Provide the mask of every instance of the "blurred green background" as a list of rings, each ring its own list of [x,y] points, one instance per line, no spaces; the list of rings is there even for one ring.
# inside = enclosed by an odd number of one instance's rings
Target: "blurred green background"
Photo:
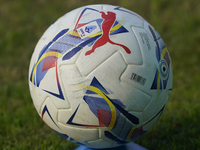
[[[57,19],[66,13],[78,7],[90,4],[109,4],[121,6],[131,10],[139,14],[154,26],[161,35],[167,46],[172,59],[174,78],[172,94],[166,109],[162,116],[150,131],[135,141],[137,143],[149,149],[153,149],[185,150],[200,149],[200,99],[200,29],[200,0],[144,0],[140,1],[136,0],[56,0],[1,0],[0,3],[0,149],[5,150],[17,149],[21,150],[34,149],[48,149],[71,150],[78,146],[66,141],[51,131],[38,115],[34,107],[29,93],[28,82],[28,72],[29,62],[35,46],[39,39],[47,28]]]

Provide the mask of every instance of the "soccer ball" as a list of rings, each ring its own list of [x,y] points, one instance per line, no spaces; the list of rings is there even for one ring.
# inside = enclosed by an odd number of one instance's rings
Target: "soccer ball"
[[[131,11],[121,7],[109,5],[88,5],[74,10],[61,17],[47,29],[37,44],[31,59],[29,71],[29,86],[34,105],[38,113],[47,125],[60,136],[74,143],[88,146],[94,148],[108,148],[120,146],[136,139],[148,131],[154,124],[162,114],[166,106],[170,96],[172,88],[172,62],[168,51],[162,39],[156,30],[150,24],[137,14]]]

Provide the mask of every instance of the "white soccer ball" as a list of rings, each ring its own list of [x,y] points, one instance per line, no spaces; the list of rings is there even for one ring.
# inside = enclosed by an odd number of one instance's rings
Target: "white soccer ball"
[[[31,59],[29,71],[29,83],[31,95],[36,109],[40,116],[49,127],[62,137],[77,144],[82,144],[94,148],[105,148],[116,147],[132,141],[136,139],[148,131],[160,117],[166,106],[170,96],[172,88],[172,62],[168,51],[162,39],[156,30],[150,24],[137,14],[131,11],[121,7],[109,5],[90,5],[73,10],[60,18],[48,28],[39,41],[35,49]]]

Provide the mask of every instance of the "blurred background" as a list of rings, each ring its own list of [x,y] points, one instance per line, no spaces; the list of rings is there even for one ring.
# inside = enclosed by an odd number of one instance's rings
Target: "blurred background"
[[[49,149],[72,150],[78,146],[66,141],[50,130],[46,124],[42,120],[37,113],[34,107],[29,93],[28,80],[28,71],[30,58],[39,39],[47,28],[60,17],[66,13],[78,7],[91,4],[111,4],[127,8],[139,14],[155,27],[165,42],[167,46],[173,62],[173,70],[174,78],[172,94],[165,111],[153,128],[140,138],[134,142],[146,148],[154,150],[156,149],[171,150],[195,150],[200,149],[200,99],[199,101],[200,93],[200,1],[198,0],[145,0],[141,1],[135,0],[59,0],[1,0],[0,3],[0,149],[4,150],[17,149]]]

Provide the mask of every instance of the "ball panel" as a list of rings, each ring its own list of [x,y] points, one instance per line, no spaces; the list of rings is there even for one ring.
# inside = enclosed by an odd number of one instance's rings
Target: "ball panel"
[[[150,96],[151,96],[151,92],[150,90],[154,77],[153,73],[155,66],[150,64],[146,65],[146,62],[145,64],[140,66],[136,65],[128,65],[125,72],[124,73],[121,77],[121,81],[134,87],[138,89],[144,93]]]
[[[63,134],[64,133],[69,137],[68,141],[69,140],[74,143],[81,143],[87,145],[87,141],[90,141],[99,139],[99,132],[97,128],[85,128],[77,127],[61,124],[59,122],[59,126]]]
[[[74,125],[84,128],[84,127],[86,128],[91,127],[95,128],[95,127],[99,126],[99,121],[97,117],[93,114],[88,106],[89,105],[84,102],[80,103],[77,107],[73,107],[72,109],[62,109],[58,111],[58,121],[61,123],[65,125]],[[74,115],[73,117],[71,116]]]
[[[148,120],[144,120],[146,119],[146,115],[145,117],[146,113],[144,113],[144,119],[143,126],[143,130],[148,131],[151,127],[152,129],[152,127],[157,121],[164,111],[166,107],[166,103],[168,102],[164,103],[164,105],[158,110],[157,111],[154,115],[152,115]]]
[[[49,69],[47,73],[46,72],[46,77],[44,78],[43,79],[40,83],[40,87],[41,89],[45,89],[47,91],[51,91],[55,93],[59,93],[59,91],[57,87],[56,72],[56,67]]]
[[[151,100],[151,96],[148,95],[143,92],[142,92],[136,88],[124,82],[121,82],[118,87],[115,91],[115,97],[121,100],[126,107],[127,112],[128,111],[131,111],[142,112],[143,110],[150,101]]]
[[[33,84],[29,82],[29,87],[31,96],[33,100],[33,103],[38,113],[41,114],[40,111],[41,107],[47,96],[47,95],[43,93],[43,91],[39,88],[35,88]]]
[[[40,112],[41,116],[41,117],[46,124],[51,128],[54,130],[59,131],[60,131],[60,128],[57,121],[58,117],[57,119],[57,109],[54,105],[49,97],[47,97],[42,105]]]
[[[157,32],[153,26],[146,21],[145,20],[144,25],[143,27],[152,39],[152,40],[156,40],[155,39],[156,36],[158,40],[160,37],[161,37],[158,32]],[[155,38],[154,35],[152,33],[151,29],[153,29],[153,30],[155,34]]]
[[[62,82],[64,91],[66,92],[67,100],[70,102],[71,108],[75,108],[74,109],[82,102],[84,91],[80,90],[81,89],[77,86],[80,84],[84,84],[82,83],[86,82],[85,78],[83,78],[80,72],[75,64],[70,64],[72,65],[61,65],[60,68],[60,78]]]
[[[159,96],[157,92],[158,91],[154,91],[154,94],[151,95],[154,95],[151,101],[144,110],[143,113],[144,111],[144,122],[145,122],[151,119],[153,115],[154,117],[167,103],[168,102],[171,91],[172,90],[167,90],[164,92],[162,92]]]
[[[34,53],[36,51],[40,52],[44,46],[45,45],[47,45],[50,40],[51,42],[53,38],[57,33],[60,29],[59,25],[57,24],[52,24],[43,34],[35,48],[35,49]]]
[[[116,52],[105,61],[90,74],[88,76],[90,79],[94,77],[95,76],[101,83],[102,81],[102,85],[108,89],[109,89],[114,92],[115,90],[116,88],[116,90],[121,87],[119,85],[120,81],[121,80],[119,80],[121,76],[124,72],[127,66],[127,65],[122,56],[119,52]]]
[[[46,95],[51,98],[52,103],[57,107],[55,108],[64,109],[69,109],[71,107],[66,95],[66,91],[63,89],[62,80],[60,80],[59,76],[59,72],[56,67],[53,68],[49,69],[47,73],[46,74],[45,78],[43,78],[39,86],[41,90],[42,88],[42,95]]]
[[[135,116],[139,119],[139,123],[134,125],[136,128],[137,126],[137,128],[142,126],[144,122],[143,121],[143,110],[142,112],[138,112],[133,110],[134,111],[128,111],[129,113]]]
[[[134,35],[132,30],[131,29],[130,24],[126,26],[124,23],[124,27],[128,30],[128,33],[126,33],[113,37],[111,37],[111,40],[117,43],[120,43],[127,46],[130,49],[131,53],[129,54],[121,47],[120,46],[116,46],[112,45],[113,48],[115,48],[115,50],[120,52],[122,54],[123,58],[127,64],[143,65],[141,64],[143,64],[143,60],[141,52],[141,50],[138,43],[135,35]],[[105,49],[104,50],[105,52]]]
[[[136,40],[140,47],[143,58],[146,63],[147,61],[147,65],[149,62],[151,66],[152,63],[153,65],[152,58],[155,57],[154,50],[155,50],[155,46],[156,46],[154,41],[153,41],[151,36],[148,34],[144,28],[140,28],[133,26],[132,25],[132,30],[134,33],[137,39],[138,40]]]
[[[83,54],[82,52],[76,62],[76,64],[80,71],[83,76],[87,76],[89,74],[100,65],[103,63],[109,58],[116,52],[116,47],[114,47],[110,44],[107,44],[99,48],[97,48],[95,52],[93,52],[95,53],[88,56],[85,56],[85,53],[91,48],[87,48],[83,49]],[[110,50],[105,50],[108,49]]]

